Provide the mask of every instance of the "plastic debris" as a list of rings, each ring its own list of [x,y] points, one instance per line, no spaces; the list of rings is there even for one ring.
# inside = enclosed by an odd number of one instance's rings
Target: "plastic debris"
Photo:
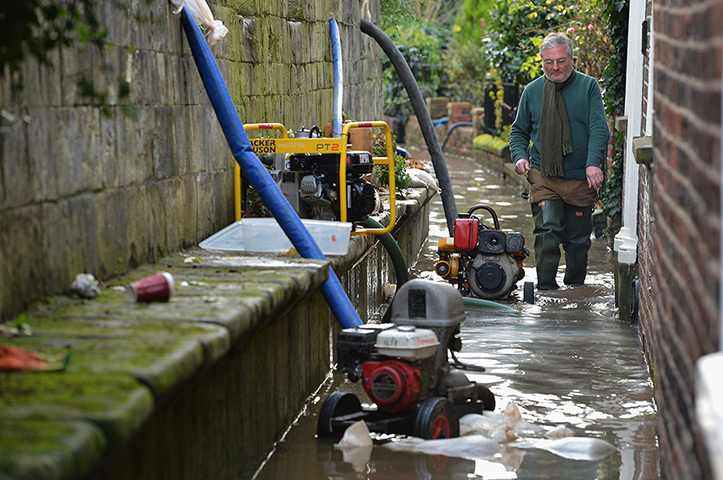
[[[170,0],[175,7],[173,13],[178,14],[185,5],[199,27],[207,31],[206,35],[206,39],[209,45],[213,45],[227,34],[228,30],[220,20],[214,19],[213,15],[208,5],[205,0]]]
[[[84,273],[79,273],[75,278],[71,286],[72,290],[78,294],[81,298],[92,299],[97,298],[100,291],[99,283],[92,274]]]
[[[0,345],[0,371],[21,371],[33,369],[40,369],[45,365],[45,361],[41,359],[37,352],[27,351],[11,345]]]
[[[175,287],[175,279],[169,272],[161,272],[154,275],[146,277],[131,283],[127,290],[128,295],[131,301],[138,303],[157,302],[168,302],[174,293]]]

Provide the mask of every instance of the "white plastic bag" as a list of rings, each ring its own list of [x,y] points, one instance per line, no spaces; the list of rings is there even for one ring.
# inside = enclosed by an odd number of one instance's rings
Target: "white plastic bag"
[[[214,19],[213,15],[208,5],[205,0],[170,0],[174,6],[174,13],[178,14],[185,4],[199,27],[207,31],[206,38],[209,45],[213,45],[227,34],[228,30],[220,20]]]

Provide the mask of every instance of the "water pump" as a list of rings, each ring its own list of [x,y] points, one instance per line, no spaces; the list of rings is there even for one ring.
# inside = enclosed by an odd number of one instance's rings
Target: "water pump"
[[[525,247],[525,240],[520,232],[501,232],[499,221],[495,211],[490,206],[481,204],[473,207],[465,214],[461,214],[455,221],[454,237],[440,240],[438,246],[439,260],[435,266],[435,272],[440,276],[456,286],[464,296],[474,296],[487,300],[506,299],[514,289],[517,282],[524,277],[523,261],[530,253]],[[484,224],[479,217],[473,214],[479,210],[486,210],[492,215],[494,228]]]
[[[351,382],[360,382],[365,393],[374,404],[372,408],[363,408],[357,396],[350,392],[334,392],[325,401],[319,414],[318,433],[319,437],[328,437],[340,432],[356,421],[363,419],[371,431],[412,435],[421,438],[451,438],[459,435],[459,418],[468,413],[480,413],[484,410],[493,410],[495,406],[494,395],[487,387],[469,380],[462,369],[466,367],[483,372],[484,368],[466,366],[457,362],[450,364],[447,353],[461,350],[460,326],[466,317],[462,295],[450,284],[414,279],[405,283],[396,294],[391,306],[391,323],[369,324],[340,331],[337,342],[337,371],[344,373]]]
[[[332,151],[303,152],[284,155],[272,154],[260,157],[271,169],[271,173],[282,191],[301,218],[309,218],[338,221],[341,217],[340,208],[340,151]],[[381,202],[378,192],[366,178],[372,171],[374,165],[371,152],[348,149],[346,155],[347,222],[363,222],[369,215],[381,210]],[[296,132],[294,138],[321,138],[318,127],[314,126],[310,131],[303,128]]]

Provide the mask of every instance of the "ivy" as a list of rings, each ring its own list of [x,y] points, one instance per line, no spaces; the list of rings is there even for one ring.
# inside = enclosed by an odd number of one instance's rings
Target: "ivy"
[[[604,14],[608,21],[607,34],[611,41],[612,48],[608,64],[601,80],[606,111],[608,117],[613,118],[624,114],[627,52],[628,16],[628,0],[606,0]],[[619,231],[621,224],[622,194],[624,166],[624,135],[620,132],[614,132],[614,153],[608,178],[602,190],[601,201],[603,210],[608,218],[608,226],[605,233],[612,239]]]
[[[101,27],[94,12],[95,0],[3,0],[0,4],[0,75],[3,75],[6,65],[12,71],[17,71],[22,61],[29,56],[44,64],[49,64],[48,53],[58,47],[71,45],[78,39],[98,45],[102,45],[108,30]]]
[[[81,47],[91,45],[101,50],[107,48],[108,27],[102,26],[96,14],[99,4],[98,0],[1,0],[0,5],[0,77],[12,73],[14,85],[22,86],[21,63],[32,58],[43,65],[53,66],[50,55],[57,48],[74,46]],[[80,75],[77,84],[81,96],[100,108],[105,117],[112,115],[112,110],[107,104],[110,92],[97,88],[89,75]],[[108,78],[107,85],[115,83],[118,100],[123,101],[121,111],[125,117],[135,117],[135,105],[129,102],[131,90],[129,82],[117,74],[113,83],[114,73],[109,65],[102,65],[101,70]],[[149,5],[152,0],[144,0]]]

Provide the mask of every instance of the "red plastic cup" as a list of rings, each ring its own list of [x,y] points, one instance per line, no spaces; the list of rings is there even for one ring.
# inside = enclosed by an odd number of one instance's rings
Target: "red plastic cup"
[[[159,273],[130,283],[128,294],[132,301],[137,303],[146,302],[168,302],[174,293],[175,283],[173,276],[167,272],[161,272]]]

